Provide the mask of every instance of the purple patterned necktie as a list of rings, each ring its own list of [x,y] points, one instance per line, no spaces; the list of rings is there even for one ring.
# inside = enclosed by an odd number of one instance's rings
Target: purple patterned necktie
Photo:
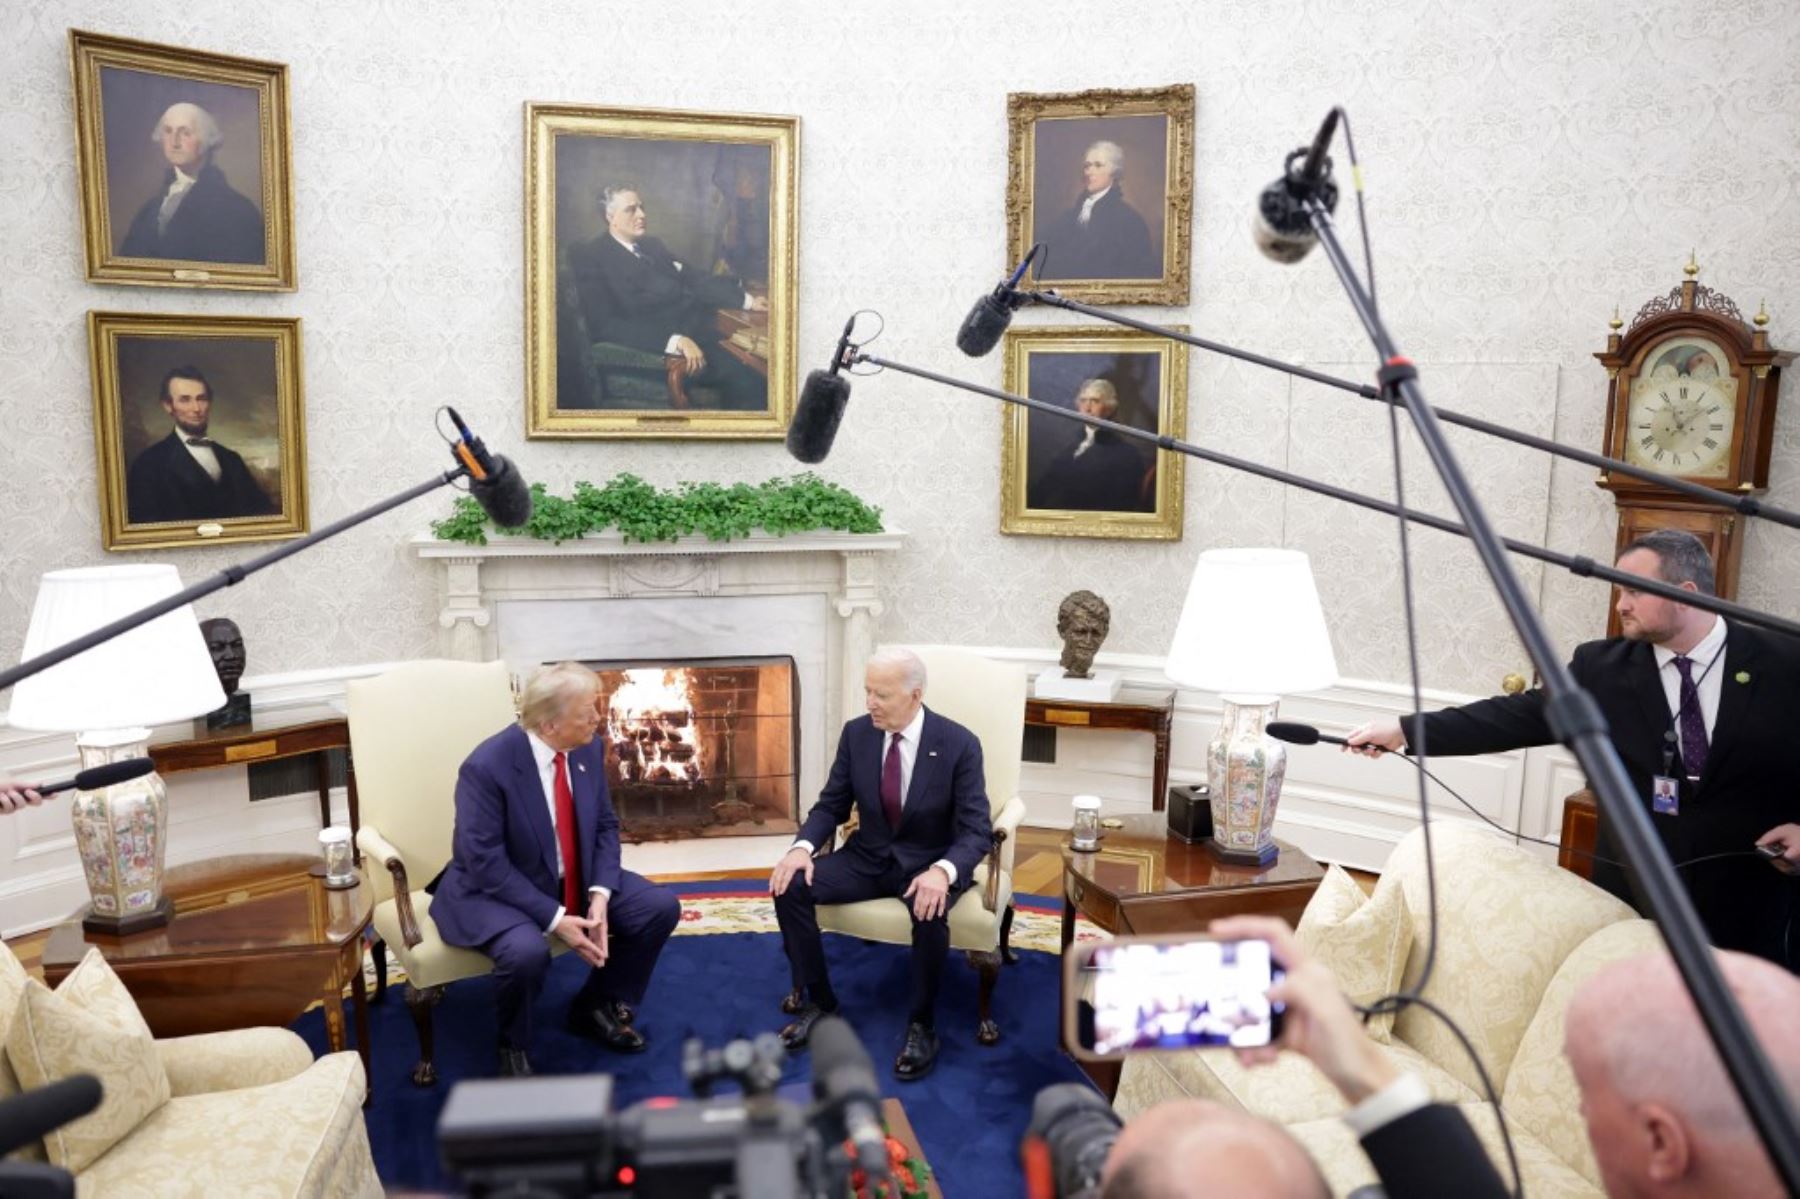
[[[891,735],[880,784],[880,796],[884,812],[891,829],[897,829],[901,820],[902,798],[902,762],[900,746],[901,734],[897,732]]]
[[[1684,771],[1689,778],[1698,778],[1704,773],[1709,747],[1709,743],[1697,687],[1692,675],[1693,660],[1685,656],[1677,656],[1673,660],[1680,676],[1678,725],[1681,739],[1681,755]]]

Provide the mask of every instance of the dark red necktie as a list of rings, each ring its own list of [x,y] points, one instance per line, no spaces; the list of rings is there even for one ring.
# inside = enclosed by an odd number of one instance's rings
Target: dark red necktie
[[[902,802],[902,762],[900,746],[901,738],[900,733],[892,733],[881,776],[880,795],[884,812],[891,828],[896,830],[901,820]]]
[[[557,836],[563,869],[563,904],[568,914],[585,917],[585,909],[581,904],[580,868],[576,829],[576,819],[572,791],[567,770],[565,753],[557,752],[554,757],[554,784]]]

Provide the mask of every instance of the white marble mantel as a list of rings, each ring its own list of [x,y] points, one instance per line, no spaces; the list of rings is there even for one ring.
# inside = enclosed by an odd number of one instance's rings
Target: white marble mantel
[[[880,559],[903,548],[906,533],[893,529],[872,535],[829,531],[776,536],[760,533],[725,543],[692,537],[671,543],[628,543],[617,531],[556,543],[531,538],[496,536],[485,546],[443,541],[425,532],[410,540],[420,559],[440,565],[440,646],[446,657],[475,661],[514,656],[519,645],[529,645],[531,656],[620,657],[611,647],[640,644],[633,626],[640,626],[644,644],[676,636],[702,654],[771,652],[765,645],[734,645],[747,620],[761,630],[791,611],[793,635],[823,642],[777,649],[820,659],[824,702],[813,712],[819,734],[861,711],[861,664],[875,645],[875,623],[883,609],[879,587]],[[659,628],[666,613],[680,611],[677,629]],[[605,645],[596,644],[585,630],[606,626]],[[695,606],[692,600],[739,600],[736,604]],[[716,622],[698,613],[719,612]]]

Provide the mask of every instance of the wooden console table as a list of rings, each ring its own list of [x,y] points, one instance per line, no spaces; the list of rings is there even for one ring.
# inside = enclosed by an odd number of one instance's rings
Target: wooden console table
[[[251,724],[221,729],[208,729],[204,718],[153,728],[147,751],[158,773],[164,775],[276,760],[307,754],[314,755],[322,828],[330,825],[329,750],[341,748],[347,752],[347,788],[349,821],[353,835],[359,826],[358,795],[353,762],[348,756],[350,741],[346,714],[327,705],[309,705],[253,711]]]
[[[1026,702],[1025,724],[1061,728],[1084,728],[1135,731],[1152,734],[1155,742],[1153,778],[1152,812],[1161,812],[1165,808],[1169,773],[1170,743],[1175,697],[1175,690],[1149,692],[1136,699],[1128,698],[1135,694],[1127,687],[1118,701],[1108,702],[1047,699],[1029,696]]]
[[[165,874],[165,891],[175,912],[167,926],[123,937],[84,933],[79,919],[55,927],[45,945],[42,960],[46,983],[54,988],[90,950],[97,948],[133,997],[150,1029],[159,1039],[245,1027],[288,1025],[316,1001],[322,1001],[329,1043],[334,1052],[347,1047],[342,997],[346,983],[352,988],[356,1043],[367,1073],[369,1062],[366,989],[362,972],[363,934],[370,922],[373,897],[368,883],[344,890],[330,890],[308,872],[319,860],[313,855],[237,855],[172,868]]]

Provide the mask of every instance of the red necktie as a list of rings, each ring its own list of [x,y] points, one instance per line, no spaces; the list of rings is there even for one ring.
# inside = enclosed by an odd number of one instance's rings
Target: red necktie
[[[892,733],[884,764],[880,787],[880,796],[884,812],[891,828],[896,830],[901,820],[902,802],[902,762],[900,746],[901,734]]]
[[[572,791],[567,771],[565,753],[557,752],[554,757],[554,784],[557,836],[563,867],[563,904],[568,914],[585,916],[585,908],[581,905],[580,866],[576,835],[576,819]]]

